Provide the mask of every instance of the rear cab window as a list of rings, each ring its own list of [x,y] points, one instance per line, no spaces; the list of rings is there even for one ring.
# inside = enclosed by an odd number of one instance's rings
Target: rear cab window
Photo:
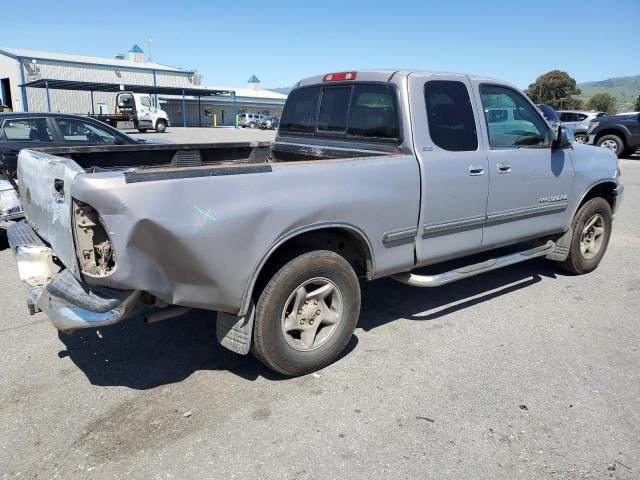
[[[394,87],[388,84],[358,82],[305,87],[294,90],[288,97],[280,122],[280,133],[335,137],[349,139],[353,138],[380,141],[400,142],[401,138],[397,96]]]

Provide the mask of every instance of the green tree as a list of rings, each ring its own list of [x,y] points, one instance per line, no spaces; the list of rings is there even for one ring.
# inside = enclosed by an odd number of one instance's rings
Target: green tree
[[[608,114],[612,114],[616,113],[616,99],[611,94],[604,92],[595,94],[588,102],[587,106],[589,109],[606,112]]]
[[[635,111],[640,111],[640,95],[638,95],[638,96],[635,103],[634,108]]]
[[[534,103],[548,104],[557,109],[575,109],[582,107],[582,102],[574,96],[581,95],[581,90],[576,87],[576,81],[565,72],[558,70],[553,70],[538,77],[535,82],[530,85],[526,91],[526,93]]]

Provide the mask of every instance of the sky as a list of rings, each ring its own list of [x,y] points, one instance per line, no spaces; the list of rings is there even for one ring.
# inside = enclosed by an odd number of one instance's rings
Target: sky
[[[437,1],[352,1],[344,0],[300,1],[256,0],[231,1],[153,0],[120,1],[32,0],[26,4],[16,1],[4,0],[0,13],[0,46],[93,56],[113,57],[116,53],[126,53],[133,44],[138,44],[148,54],[147,39],[152,38],[152,61],[188,69],[196,69],[204,75],[203,84],[213,86],[242,87],[254,73],[266,88],[290,86],[302,78],[321,73],[369,68],[399,68],[470,73],[495,77],[525,88],[541,74],[554,69],[565,70],[579,82],[640,74],[640,0],[521,1],[459,0]]]

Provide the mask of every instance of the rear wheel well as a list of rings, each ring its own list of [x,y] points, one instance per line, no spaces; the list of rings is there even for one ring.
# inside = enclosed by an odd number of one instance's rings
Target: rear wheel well
[[[335,252],[345,258],[353,268],[357,275],[365,275],[372,273],[373,267],[371,251],[367,242],[360,234],[346,228],[325,228],[321,229],[305,232],[287,240],[277,247],[271,254],[261,269],[253,288],[252,296],[255,302],[271,277],[284,265],[294,258],[305,253],[316,250],[327,250]]]
[[[603,136],[610,135],[614,135],[620,138],[624,144],[624,148],[628,147],[627,146],[626,138],[624,132],[621,131],[617,129],[605,129],[597,134],[594,140],[594,143],[597,143]]]
[[[577,212],[585,203],[594,198],[600,197],[605,199],[609,204],[612,210],[614,209],[616,196],[615,195],[615,190],[617,186],[614,182],[605,182],[594,186],[589,190],[580,203],[575,211]]]

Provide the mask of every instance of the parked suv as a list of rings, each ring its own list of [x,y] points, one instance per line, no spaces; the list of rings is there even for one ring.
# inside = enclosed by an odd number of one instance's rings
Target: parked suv
[[[250,113],[238,114],[238,125],[244,128],[247,127],[251,128],[255,128],[259,127],[260,122],[264,121],[264,115]]]
[[[588,139],[587,132],[590,121],[607,115],[604,112],[590,111],[566,110],[556,111],[563,125],[570,127],[574,133],[575,141],[581,143],[586,143]]]
[[[640,148],[640,114],[635,113],[628,115],[619,115],[603,117],[598,118],[590,122],[588,133],[588,143],[612,150],[619,158],[633,154],[636,149]]]

